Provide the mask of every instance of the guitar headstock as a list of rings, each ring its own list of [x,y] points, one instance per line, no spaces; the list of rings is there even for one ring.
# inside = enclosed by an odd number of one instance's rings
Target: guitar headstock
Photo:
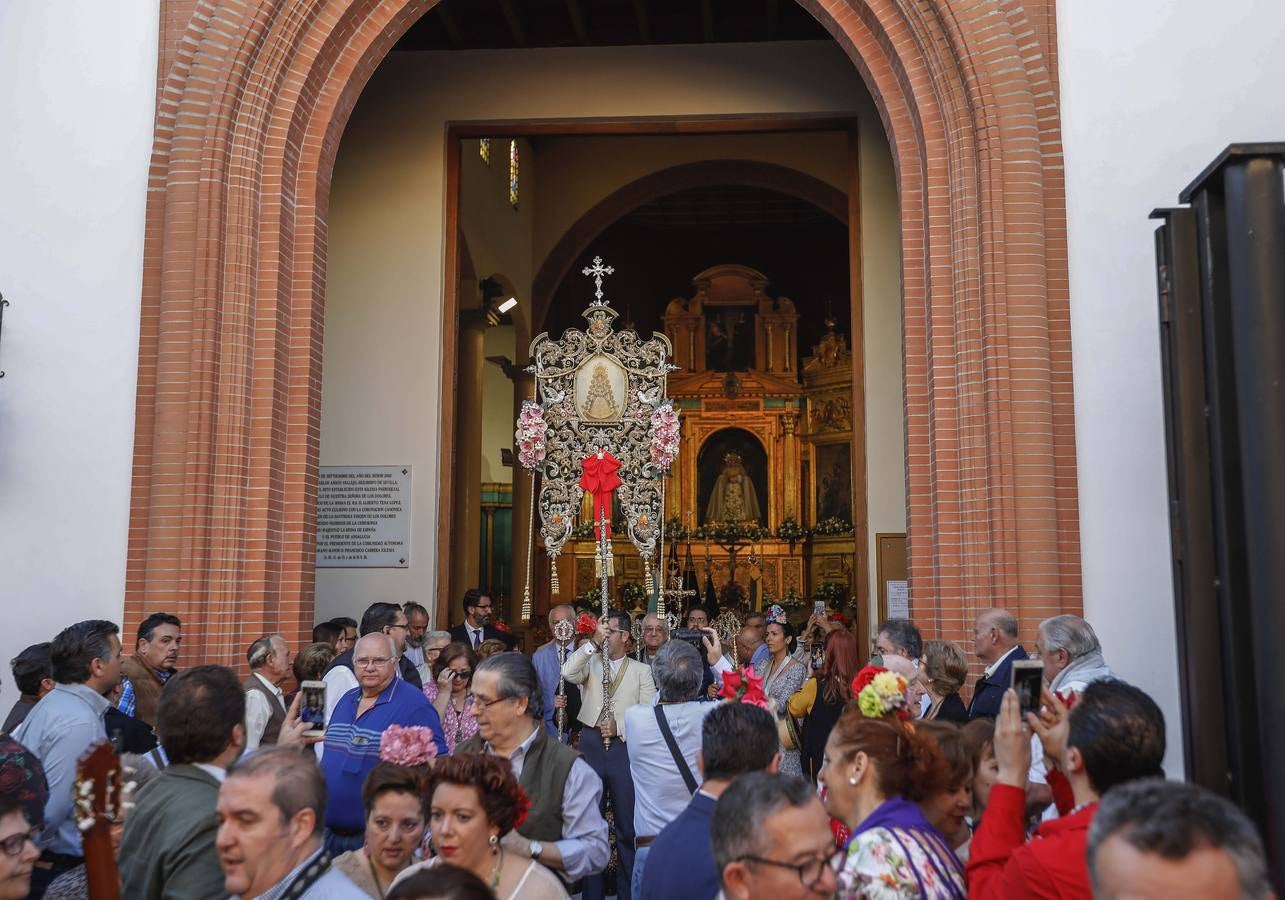
[[[74,817],[82,834],[90,898],[94,900],[120,900],[120,883],[111,836],[111,827],[124,821],[125,788],[121,762],[109,741],[102,741],[89,749],[78,762],[74,794]]]
[[[74,797],[76,822],[83,835],[87,837],[97,829],[107,829],[122,819],[121,810],[123,799],[123,779],[121,763],[110,742],[104,741],[93,746],[83,755],[78,763]]]

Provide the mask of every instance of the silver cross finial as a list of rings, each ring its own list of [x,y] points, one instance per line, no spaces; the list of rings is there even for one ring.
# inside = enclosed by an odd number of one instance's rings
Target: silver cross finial
[[[595,256],[593,260],[593,266],[584,268],[582,273],[586,276],[593,276],[595,284],[595,297],[600,303],[604,295],[602,290],[603,276],[614,274],[614,268],[610,266],[603,266],[601,256]]]

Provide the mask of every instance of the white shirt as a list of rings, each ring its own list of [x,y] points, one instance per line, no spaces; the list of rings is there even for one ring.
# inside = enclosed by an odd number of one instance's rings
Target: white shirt
[[[484,639],[484,632],[483,628],[470,625],[466,621],[465,625],[469,637],[469,641],[472,648],[476,649]]]
[[[635,705],[625,711],[626,730],[630,737],[627,745],[632,779],[635,785],[634,818],[635,834],[640,837],[655,836],[687,807],[692,797],[656,720],[655,706]],[[704,717],[718,707],[717,703],[692,701],[660,706],[670,727],[680,752],[697,784],[703,780],[697,763]]]
[[[1009,650],[984,669],[984,675],[988,678],[992,675],[1008,656],[1010,656],[1021,644],[1015,644]]]
[[[209,763],[193,763],[195,767],[205,772],[221,784],[225,781],[227,771],[223,768]]]
[[[415,666],[416,670],[420,677],[421,681],[425,684],[430,680],[430,668],[425,658],[425,651],[423,647],[413,647],[407,642],[403,655],[407,659]]]
[[[272,713],[268,698],[260,691],[246,691],[246,714],[245,718],[246,738],[246,751],[252,751],[258,749]],[[258,671],[252,673],[274,696],[282,714],[286,712],[282,690],[276,685],[272,683]]]

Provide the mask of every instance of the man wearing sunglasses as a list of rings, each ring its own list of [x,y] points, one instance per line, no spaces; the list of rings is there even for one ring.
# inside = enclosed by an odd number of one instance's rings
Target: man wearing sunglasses
[[[730,900],[795,900],[833,896],[837,889],[836,850],[829,820],[812,784],[795,776],[766,773],[754,773],[738,777],[718,799],[711,821],[710,835],[715,865],[721,874],[722,896]]]

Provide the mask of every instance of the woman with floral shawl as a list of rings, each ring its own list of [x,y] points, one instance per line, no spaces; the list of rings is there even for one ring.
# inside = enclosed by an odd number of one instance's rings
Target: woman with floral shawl
[[[826,761],[818,779],[825,785],[827,810],[852,831],[841,853],[838,898],[855,898],[919,898],[963,900],[967,892],[963,868],[943,836],[924,818],[916,801],[941,789],[949,778],[945,761],[935,743],[916,733],[903,716],[908,717],[904,678],[881,668],[868,666],[854,678],[853,692],[858,702],[839,719],[826,745]]]

